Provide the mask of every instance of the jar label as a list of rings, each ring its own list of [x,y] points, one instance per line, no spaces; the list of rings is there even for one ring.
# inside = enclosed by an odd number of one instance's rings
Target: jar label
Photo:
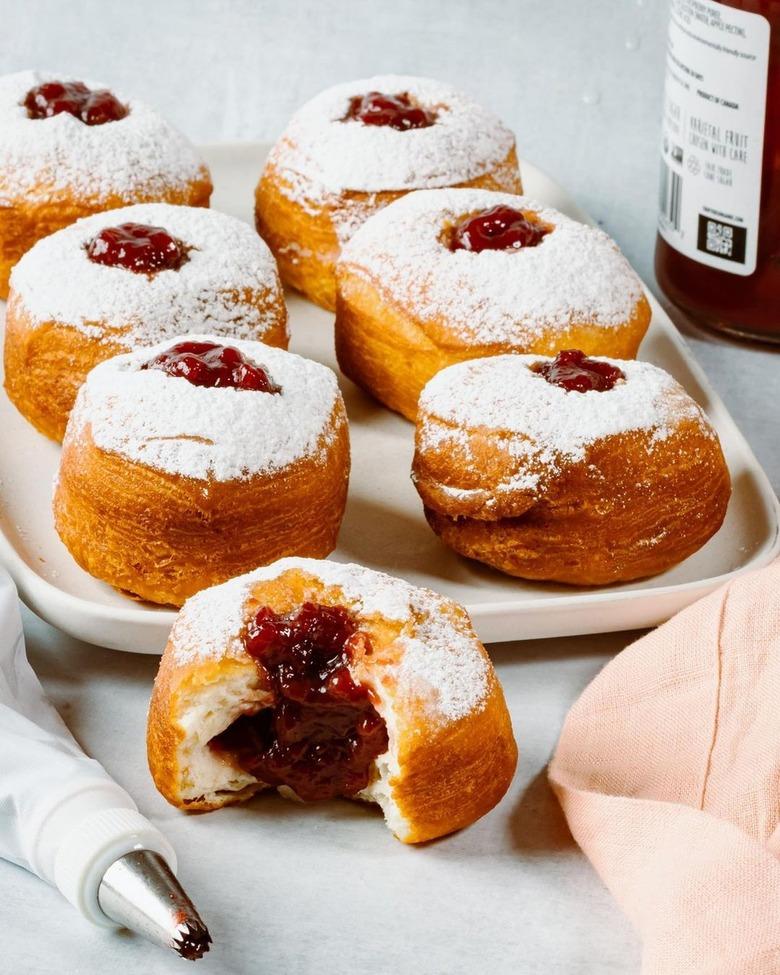
[[[756,268],[770,33],[769,21],[761,15],[738,10],[710,0],[671,0],[663,117],[659,233],[675,249],[695,261],[732,273],[749,276]]]

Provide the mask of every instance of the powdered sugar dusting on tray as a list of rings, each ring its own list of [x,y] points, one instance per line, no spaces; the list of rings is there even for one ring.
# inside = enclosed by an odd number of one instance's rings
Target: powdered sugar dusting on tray
[[[0,78],[0,206],[14,204],[21,197],[38,202],[57,199],[65,193],[77,192],[92,202],[115,195],[127,196],[129,203],[138,192],[161,194],[172,187],[179,188],[194,180],[208,177],[208,171],[190,142],[149,107],[112,89],[117,98],[130,109],[124,119],[90,127],[67,113],[44,119],[30,119],[22,103],[28,91],[42,82],[82,80],[92,89],[108,87],[100,83],[34,71],[24,71]]]
[[[415,587],[402,580],[358,565],[299,558],[285,558],[221,585],[198,593],[185,603],[174,626],[172,639],[177,663],[193,662],[203,658],[243,654],[240,637],[247,622],[245,603],[253,586],[259,582],[276,578],[289,569],[298,569],[310,573],[327,585],[339,587],[350,604],[357,604],[359,615],[368,616],[376,614],[404,623],[417,619],[415,632],[402,634],[403,654],[392,675],[401,704],[407,695],[427,699],[432,709],[445,720],[455,720],[484,705],[488,687],[489,665],[478,642],[465,625],[461,629],[441,611],[449,601],[432,591]]]
[[[157,369],[142,370],[141,366],[173,343],[169,342],[109,359],[92,370],[80,391],[66,431],[66,442],[90,430],[94,443],[103,450],[163,471],[197,479],[227,481],[280,470],[304,457],[317,456],[333,436],[332,411],[341,398],[334,372],[320,364],[257,342],[231,341],[248,359],[265,367],[282,390],[279,394],[231,388],[203,388]],[[194,335],[192,339],[219,342],[214,335]]]
[[[343,251],[339,265],[348,265],[351,272],[366,274],[397,305],[425,323],[440,320],[458,337],[482,344],[501,343],[521,349],[532,347],[543,329],[587,322],[611,330],[629,320],[643,292],[641,282],[613,241],[603,231],[575,221],[526,197],[468,188],[432,190],[407,195],[376,214],[356,232]],[[469,214],[501,204],[538,214],[540,219],[554,227],[537,246],[505,251],[451,251],[441,238],[445,229]]]
[[[463,93],[439,81],[409,76],[383,75],[337,85],[319,94],[297,111],[268,159],[289,185],[288,191],[297,201],[321,203],[345,191],[372,192],[446,186],[482,176],[503,160],[514,144],[514,137],[498,118]],[[370,126],[353,119],[344,121],[352,98],[374,91],[392,94],[408,93],[419,104],[436,112],[436,121],[429,127],[400,131],[388,126]]]
[[[245,339],[262,339],[265,330],[277,323],[283,296],[275,261],[269,249],[251,226],[233,217],[203,208],[156,203],[135,205],[89,216],[37,242],[12,271],[11,290],[19,297],[27,314],[38,324],[53,321],[73,327],[94,339],[114,341],[129,348],[155,343],[193,329]],[[89,261],[85,246],[102,229],[126,222],[138,222],[162,227],[189,247],[187,261],[177,270],[160,270],[152,276]]]
[[[634,431],[651,432],[651,442],[668,439],[683,419],[697,421],[703,431],[715,436],[702,410],[670,375],[648,362],[598,359],[616,364],[626,376],[608,391],[573,392],[551,383],[529,367],[545,358],[535,355],[503,355],[459,363],[440,372],[428,383],[421,394],[418,445],[422,451],[464,441],[467,429],[485,427],[498,434],[515,435],[509,446],[517,459],[543,469],[583,461],[588,447],[604,438]],[[524,487],[534,486],[523,471]]]

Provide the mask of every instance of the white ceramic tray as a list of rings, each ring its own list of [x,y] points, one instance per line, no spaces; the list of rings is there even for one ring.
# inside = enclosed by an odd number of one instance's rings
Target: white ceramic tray
[[[768,563],[780,549],[777,498],[753,454],[662,308],[653,298],[653,321],[639,354],[671,372],[704,407],[720,435],[732,475],[734,491],[723,528],[702,550],[670,571],[644,582],[588,590],[515,580],[453,554],[429,531],[409,475],[412,450],[412,425],[380,407],[341,377],[351,428],[353,463],[349,499],[335,559],[355,561],[394,573],[452,596],[468,607],[482,641],[492,642],[637,628],[656,625],[734,573]],[[44,619],[79,639],[117,649],[154,653],[162,651],[174,615],[173,611],[137,602],[97,581],[77,567],[54,532],[50,508],[51,489],[60,449],[34,431],[0,394],[0,559],[14,577],[23,601]],[[251,221],[253,189],[268,147],[261,145],[240,144],[205,147],[204,153],[213,173],[215,188],[213,207]],[[332,344],[332,316],[293,294],[289,299],[293,349],[336,368]],[[588,219],[560,187],[530,164],[522,164],[526,193],[580,219]]]

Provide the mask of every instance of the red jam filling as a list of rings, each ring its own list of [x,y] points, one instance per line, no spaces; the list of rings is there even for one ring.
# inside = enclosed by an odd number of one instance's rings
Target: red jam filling
[[[67,113],[77,118],[85,124],[92,126],[120,120],[128,115],[128,108],[124,105],[107,89],[90,90],[84,82],[46,82],[29,90],[23,102],[30,119],[44,119],[63,113]]]
[[[112,227],[103,228],[86,246],[87,254],[92,262],[114,267],[121,267],[137,273],[153,274],[161,270],[178,270],[187,259],[187,249],[182,242],[174,238],[162,227],[129,222]]]
[[[413,104],[408,93],[390,95],[374,91],[362,96],[356,96],[352,98],[344,120],[357,120],[366,125],[388,126],[401,131],[429,127],[435,123],[436,114]]]
[[[451,230],[450,249],[477,252],[488,250],[510,250],[537,246],[550,230],[542,224],[528,219],[524,213],[504,205],[499,205],[463,220]]]
[[[625,379],[625,374],[617,367],[609,363],[588,358],[581,350],[565,350],[558,353],[552,361],[536,363],[530,367],[545,378],[549,383],[557,385],[569,391],[585,392],[590,391],[606,391],[612,389],[619,380]]]
[[[346,609],[306,602],[296,613],[280,615],[265,607],[259,611],[248,629],[245,644],[247,652],[254,658],[273,697],[273,705],[253,715],[241,717],[209,743],[219,752],[228,753],[242,768],[262,782],[272,786],[289,786],[304,802],[354,796],[368,786],[373,761],[388,749],[386,725],[373,706],[368,688],[355,683],[347,667],[357,648],[370,654],[368,641]]]
[[[191,385],[209,387],[232,387],[237,389],[259,391],[275,394],[281,392],[281,387],[274,383],[266,370],[248,359],[236,348],[205,341],[184,341],[174,345],[143,365],[141,369],[159,369],[171,376],[185,378]]]

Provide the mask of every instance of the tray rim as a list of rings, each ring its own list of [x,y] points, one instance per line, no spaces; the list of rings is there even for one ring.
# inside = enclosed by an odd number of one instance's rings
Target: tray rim
[[[522,598],[522,604],[505,599],[465,605],[485,642],[505,642],[525,639],[516,633],[507,636],[506,619],[512,617],[517,628],[525,617],[535,613],[552,615],[555,610],[585,612],[606,603],[621,608],[631,600],[645,603],[643,611],[637,611],[629,629],[654,625],[669,617],[669,609],[676,611],[740,574],[763,567],[780,554],[780,502],[754,452],[664,308],[643,279],[642,283],[653,309],[654,323],[673,343],[700,387],[707,395],[710,414],[716,414],[719,422],[728,424],[751,471],[774,532],[746,563],[728,572],[695,580],[643,589],[589,591],[580,589],[554,596]],[[163,628],[167,634],[178,612],[172,608],[147,608],[128,597],[128,606],[107,605],[66,591],[39,574],[22,556],[0,525],[0,562],[12,577],[22,601],[42,619],[78,639],[126,652],[161,653],[159,636]],[[206,156],[267,152],[270,144],[248,140],[202,144],[198,147]],[[535,173],[553,185],[568,202],[567,211],[588,224],[596,222],[571,199],[566,190],[544,171],[523,158],[519,163],[524,172]],[[620,621],[603,619],[599,628],[557,625],[537,639],[626,629]],[[123,639],[106,637],[104,627],[109,623],[125,628]]]

